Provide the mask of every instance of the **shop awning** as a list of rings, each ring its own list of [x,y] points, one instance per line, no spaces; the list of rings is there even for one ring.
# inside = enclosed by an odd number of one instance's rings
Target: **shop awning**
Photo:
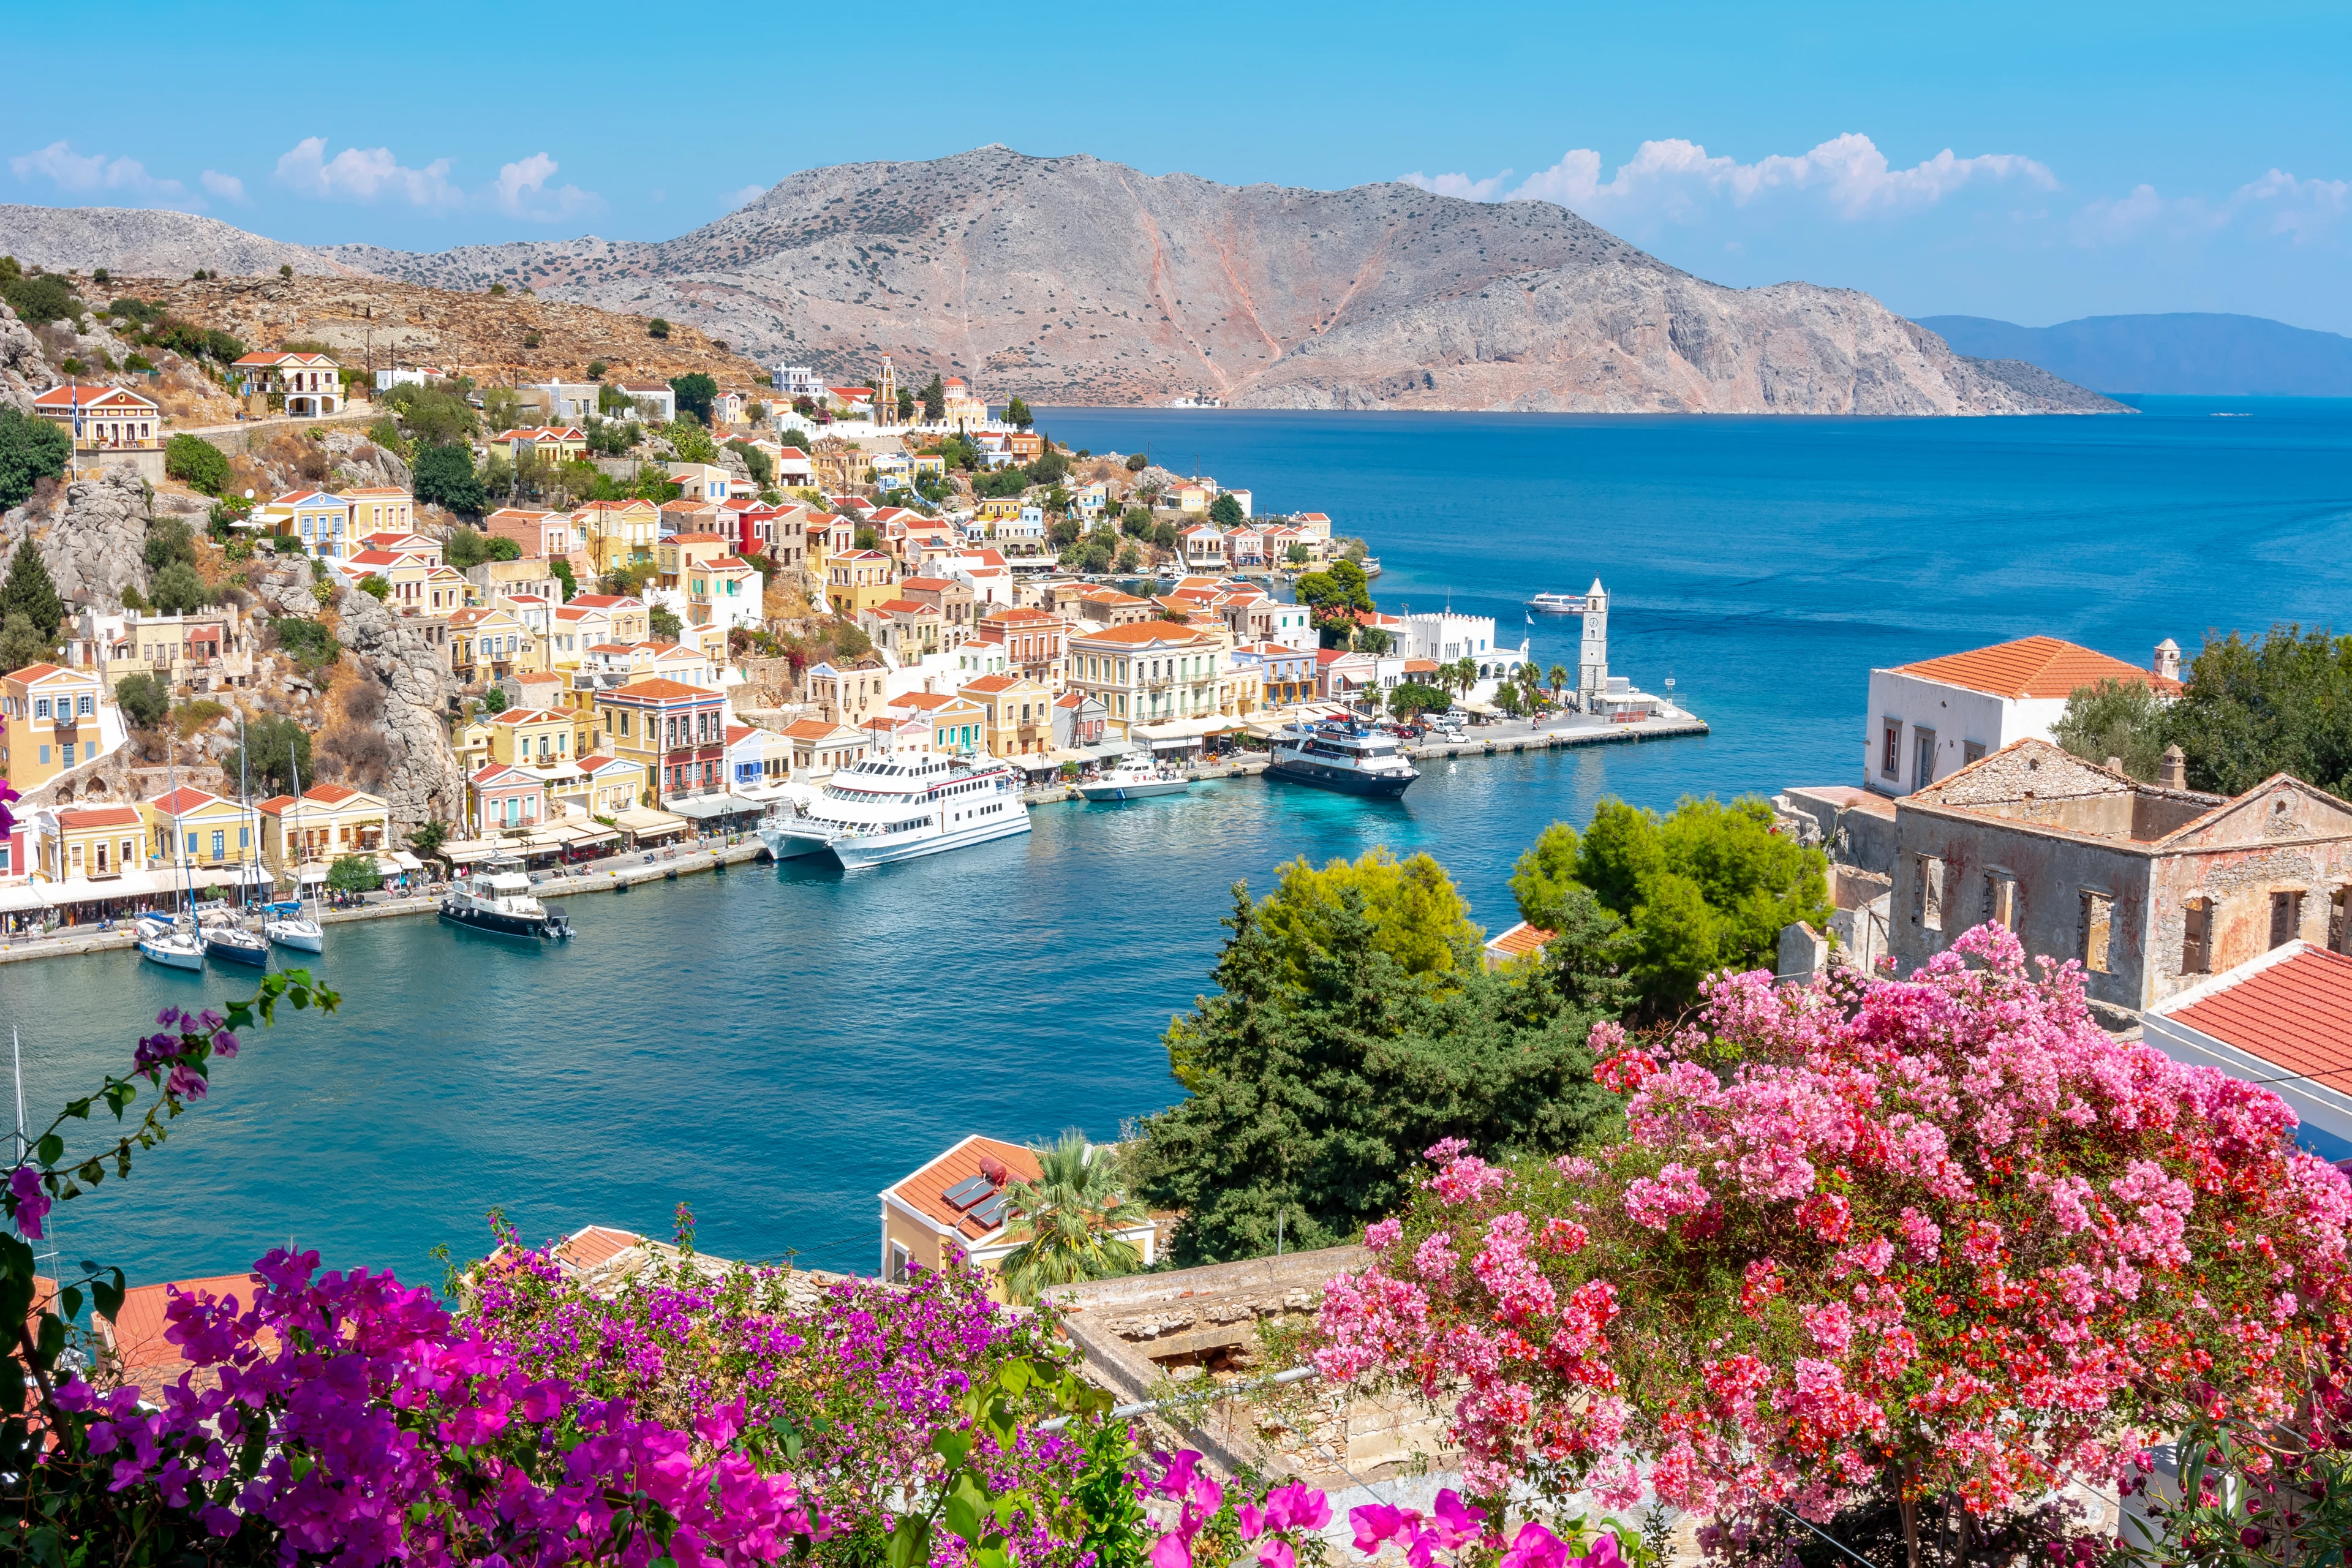
[[[0,913],[24,912],[45,907],[41,885],[28,884],[0,889]]]
[[[211,868],[189,868],[184,874],[189,884],[193,887],[239,886],[263,886],[274,883],[274,878],[265,866],[255,862],[243,865]],[[153,874],[162,885],[161,890],[169,890],[174,884],[175,873],[166,871]]]
[[[58,882],[37,885],[44,903],[55,906],[141,897],[169,890],[169,883],[158,874],[133,869],[118,877],[102,879],[73,878]]]
[[[1084,749],[1082,755],[1097,759],[1114,760],[1123,757],[1129,752],[1135,749],[1134,742],[1127,739],[1107,739]]]
[[[618,841],[621,836],[618,831],[598,826],[567,826],[566,831],[572,847],[584,847]]]
[[[418,857],[407,850],[394,850],[390,858],[402,870],[414,871],[424,869],[424,864]]]
[[[322,883],[326,880],[330,868],[324,863],[313,861],[303,863],[299,867],[297,876],[298,884]]]
[[[615,827],[638,838],[687,830],[689,825],[686,818],[667,812],[646,807],[633,807],[614,816]]]
[[[720,795],[674,799],[669,803],[672,811],[698,822],[708,822],[738,816],[763,814],[765,807],[763,804],[731,795]]]
[[[488,840],[446,841],[437,853],[454,865],[469,864],[499,852],[502,847],[499,843]]]

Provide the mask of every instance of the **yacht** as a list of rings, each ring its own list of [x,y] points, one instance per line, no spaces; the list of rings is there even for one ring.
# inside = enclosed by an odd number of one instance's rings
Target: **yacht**
[[[549,910],[530,891],[530,880],[517,860],[501,859],[484,862],[465,883],[453,887],[441,901],[438,913],[443,921],[498,935],[530,940],[566,940],[573,934],[567,914]]]
[[[847,869],[923,857],[1030,831],[1020,774],[1011,764],[984,756],[964,757],[920,749],[866,758],[832,773],[816,801],[773,815],[757,828],[761,841],[778,861],[824,852]]]
[[[1120,802],[1187,792],[1194,782],[1176,769],[1160,765],[1147,751],[1139,750],[1129,753],[1118,765],[1105,772],[1098,779],[1076,785],[1077,793],[1087,801],[1099,803]]]
[[[301,899],[301,887],[298,879],[295,899],[265,907],[263,931],[268,942],[309,953],[323,953],[323,930]],[[291,764],[292,794],[299,800],[301,795],[298,764]]]
[[[266,968],[270,946],[267,938],[247,929],[232,913],[212,919],[200,924],[205,954],[215,962],[234,963]]]
[[[175,921],[159,929],[143,919],[140,923],[139,951],[144,958],[167,967],[190,971],[202,970],[205,953],[205,944],[186,922]]]
[[[1420,774],[1401,752],[1398,738],[1344,720],[1289,725],[1273,738],[1268,776],[1354,795],[1387,798],[1399,797]]]
[[[1582,614],[1587,607],[1585,595],[1556,593],[1538,593],[1527,602],[1527,607],[1534,612],[1549,614]]]

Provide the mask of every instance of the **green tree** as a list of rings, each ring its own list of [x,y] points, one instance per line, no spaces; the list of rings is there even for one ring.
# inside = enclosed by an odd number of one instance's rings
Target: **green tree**
[[[0,616],[0,673],[13,672],[33,664],[49,661],[58,652],[57,638],[39,631],[28,616],[21,613],[9,613]]]
[[[520,544],[510,537],[488,534],[468,527],[459,527],[452,530],[444,542],[444,561],[453,568],[461,571],[487,563],[519,559],[522,552]]]
[[[1549,865],[1558,865],[1564,836],[1575,844],[1575,879],[1630,926],[1635,945],[1634,977],[1642,1012],[1654,1018],[1667,1016],[1695,1000],[1700,982],[1710,973],[1772,966],[1781,929],[1800,920],[1822,927],[1829,918],[1826,856],[1774,832],[1772,808],[1759,797],[1743,797],[1729,804],[1686,796],[1665,816],[1612,799],[1601,801],[1580,840],[1564,825],[1555,825],[1538,846],[1551,845]]]
[[[194,569],[198,557],[194,536],[186,524],[178,519],[167,518],[155,521],[150,525],[142,545],[142,559],[152,573],[174,564],[181,564]]]
[[[133,727],[144,730],[154,728],[169,712],[171,694],[166,684],[151,672],[138,671],[124,678],[116,685],[116,700],[121,710]]]
[[[737,438],[727,443],[728,448],[741,458],[755,485],[763,490],[771,487],[774,475],[774,467],[767,453],[744,439]]]
[[[64,429],[48,420],[0,405],[0,510],[22,505],[40,478],[62,478],[71,456],[71,439]]]
[[[1024,401],[1016,396],[1011,399],[1004,415],[1005,422],[1024,430],[1029,429],[1034,423],[1031,410]]]
[[[1151,542],[1161,551],[1174,551],[1178,544],[1178,535],[1172,521],[1161,521],[1154,526],[1151,536]]]
[[[897,390],[896,411],[898,421],[903,423],[911,422],[917,406],[917,396],[911,389],[902,386]]]
[[[488,496],[467,447],[455,445],[433,445],[420,449],[414,468],[413,491],[419,501],[440,505],[461,513],[478,515],[485,511]]]
[[[81,313],[84,306],[65,279],[54,274],[37,274],[0,281],[0,295],[26,326],[39,326],[54,321],[72,321]]]
[[[425,386],[404,384],[390,390],[385,398],[415,447],[461,446],[478,432],[480,423],[467,400],[471,384],[463,380],[439,381]]]
[[[2232,635],[2205,644],[2190,665],[2183,692],[2166,715],[2165,733],[2186,752],[2189,786],[2235,796],[2277,773],[2286,773],[2340,796],[2352,793],[2352,637],[2281,625],[2257,641]]]
[[[659,340],[666,340],[670,336],[671,324],[662,318],[656,317],[649,321],[647,326],[647,336]]]
[[[1055,1144],[1035,1150],[1041,1174],[1037,1180],[1013,1183],[1009,1190],[1011,1207],[1019,1215],[1004,1237],[1014,1244],[1000,1263],[1000,1275],[1013,1301],[1030,1305],[1050,1289],[1135,1272],[1142,1265],[1139,1249],[1115,1233],[1147,1222],[1149,1213],[1126,1192],[1110,1150],[1090,1150],[1082,1131],[1065,1131]]]
[[[1401,720],[1409,721],[1422,713],[1433,710],[1441,711],[1450,707],[1452,700],[1448,693],[1434,687],[1415,681],[1402,681],[1388,693],[1388,704],[1391,712]]]
[[[155,574],[147,594],[153,607],[164,616],[187,614],[213,601],[213,595],[194,568],[184,562],[174,561]]]
[[[1246,520],[1239,501],[1231,493],[1220,493],[1210,505],[1208,511],[1209,520],[1223,529],[1239,528]]]
[[[1547,961],[1489,973],[1477,963],[1475,931],[1443,970],[1409,973],[1360,886],[1316,887],[1305,910],[1280,910],[1281,894],[1257,904],[1236,884],[1228,940],[1213,973],[1219,989],[1171,1026],[1168,1044],[1192,1097],[1145,1121],[1134,1166],[1138,1195],[1186,1212],[1173,1251],[1182,1264],[1271,1254],[1278,1225],[1300,1249],[1338,1244],[1409,1197],[1423,1151],[1444,1137],[1461,1137],[1487,1157],[1569,1152],[1612,1125],[1617,1102],[1591,1083],[1586,1036],[1606,1011],[1570,1000],[1554,976],[1566,972],[1591,992],[1606,987],[1609,959],[1565,940],[1547,947]]]
[[[1304,574],[1296,581],[1295,593],[1297,602],[1309,606],[1311,618],[1326,647],[1345,647],[1354,630],[1357,614],[1371,612],[1375,606],[1369,590],[1369,581],[1359,565],[1345,560],[1333,561],[1324,571]]]
[[[22,615],[36,633],[51,640],[66,615],[66,606],[47,570],[38,545],[29,536],[19,545],[11,563],[5,583],[0,583],[0,618]]]
[[[2167,706],[2147,682],[2107,680],[2073,691],[2059,721],[2053,727],[2053,739],[2069,752],[2101,765],[2112,756],[2121,758],[2126,772],[2141,781],[2154,782],[2167,742]]]
[[[578,595],[579,589],[571,563],[564,556],[554,556],[550,561],[551,573],[560,584],[563,601],[568,602]]]
[[[493,684],[485,691],[481,704],[483,712],[493,716],[504,712],[510,705],[510,700],[503,688]]]
[[[682,633],[681,618],[673,611],[660,605],[653,605],[648,608],[648,626],[653,637],[657,640],[672,643],[677,642]]]
[[[919,393],[924,422],[937,425],[944,420],[945,407],[945,397],[942,379],[936,372]]]
[[[257,791],[267,789],[272,795],[290,792],[295,773],[312,778],[310,737],[295,721],[280,714],[263,714],[247,721],[242,752],[233,748],[223,763],[228,777],[248,776]],[[281,629],[286,623],[281,621],[275,625]]]
[[[430,858],[437,855],[442,847],[454,835],[454,826],[446,820],[435,818],[426,821],[405,836],[412,851],[421,858]]]
[[[351,893],[373,891],[383,887],[383,876],[373,855],[345,854],[337,858],[330,866],[325,884],[330,890]]]
[[[391,586],[387,579],[379,574],[372,573],[363,575],[357,584],[358,589],[383,603],[387,601]]]
[[[682,416],[663,428],[662,435],[670,443],[680,461],[698,463],[716,463],[719,451],[708,430],[689,417]]]
[[[1123,574],[1132,574],[1139,569],[1141,563],[1140,550],[1136,543],[1129,542],[1120,546],[1116,562],[1117,570]]]
[[[1376,656],[1384,656],[1391,651],[1393,642],[1392,635],[1385,628],[1378,626],[1358,626],[1355,630],[1353,639],[1355,649]]]
[[[697,372],[672,378],[668,384],[673,393],[677,408],[683,414],[690,414],[707,426],[711,422],[714,402],[719,390],[716,381],[707,374]]]
[[[1142,471],[1150,463],[1147,453],[1140,452],[1128,455],[1123,465],[1129,472],[1134,473]]]
[[[181,480],[203,494],[218,497],[233,482],[228,458],[219,448],[197,437],[184,434],[173,436],[165,447],[164,466],[167,476]]]
[[[586,374],[592,382],[601,382],[608,370],[607,363],[601,359],[591,359],[586,368]]]

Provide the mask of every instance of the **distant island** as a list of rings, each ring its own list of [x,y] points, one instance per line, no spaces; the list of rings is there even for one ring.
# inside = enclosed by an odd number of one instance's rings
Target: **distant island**
[[[698,326],[718,347],[849,383],[887,353],[910,380],[961,375],[1036,405],[1163,405],[1179,398],[1234,407],[1658,414],[1953,415],[2122,412],[2120,405],[2018,359],[1969,357],[1861,291],[1796,281],[1738,289],[1692,277],[1550,203],[1462,201],[1392,182],[1335,191],[1221,184],[1183,174],[1155,175],[1089,156],[1033,157],[994,145],[936,160],[853,164],[792,173],[741,209],[668,241],[531,240],[421,254],[366,246],[297,247],[260,238],[200,216],[0,205],[0,252],[53,270],[186,278],[190,271],[368,277],[477,296],[495,288]]]
[[[1958,315],[1916,318],[1917,324],[1937,333],[1959,355],[2024,361],[2064,381],[2110,394],[2296,396],[2352,396],[2352,337],[2237,314],[2187,312],[2090,317],[2037,329],[1990,319]]]

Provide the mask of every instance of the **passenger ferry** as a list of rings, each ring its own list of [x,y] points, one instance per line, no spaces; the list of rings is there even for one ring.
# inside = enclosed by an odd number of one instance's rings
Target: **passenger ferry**
[[[1587,607],[1586,595],[1553,593],[1538,593],[1527,602],[1527,607],[1533,612],[1549,614],[1582,614]]]
[[[1097,780],[1076,785],[1078,794],[1089,803],[1118,803],[1187,792],[1193,782],[1178,769],[1159,763],[1147,750],[1131,752],[1118,766],[1104,773]]]
[[[549,910],[530,891],[530,880],[519,863],[509,858],[484,862],[471,876],[444,897],[439,908],[439,920],[488,933],[528,940],[565,940],[574,934],[565,913]]]
[[[816,802],[782,808],[758,826],[759,837],[778,861],[824,852],[848,869],[919,858],[1031,831],[1019,773],[1011,764],[982,755],[969,758],[925,750],[912,750],[866,759],[833,773]]]
[[[1276,733],[1272,742],[1268,776],[1354,795],[1387,798],[1399,797],[1420,774],[1402,754],[1397,738],[1346,721],[1330,721],[1289,726]]]

